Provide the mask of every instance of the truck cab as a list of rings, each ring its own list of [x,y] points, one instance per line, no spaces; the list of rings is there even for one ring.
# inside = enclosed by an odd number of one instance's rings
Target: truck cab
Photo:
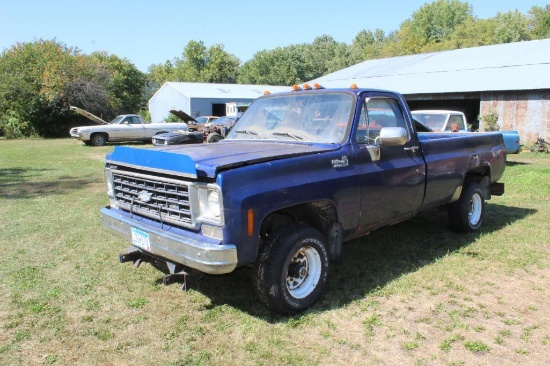
[[[463,112],[447,110],[417,110],[411,111],[412,117],[435,132],[469,132],[468,127],[466,122],[466,118]]]

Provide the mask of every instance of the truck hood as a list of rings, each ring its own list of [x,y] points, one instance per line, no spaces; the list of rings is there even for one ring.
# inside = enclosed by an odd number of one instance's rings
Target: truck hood
[[[148,149],[133,148],[122,146],[116,146],[113,152],[107,155],[106,159],[108,163],[133,167],[147,168],[154,171],[195,178],[199,177],[207,177],[214,178],[219,171],[246,165],[324,152],[338,150],[341,145],[325,144],[318,144],[312,145],[293,143],[281,143],[260,141],[254,142],[237,142],[224,141],[217,143],[208,143],[196,145],[179,145]]]

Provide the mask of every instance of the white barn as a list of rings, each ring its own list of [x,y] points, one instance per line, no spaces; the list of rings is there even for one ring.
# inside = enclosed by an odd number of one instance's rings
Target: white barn
[[[290,91],[292,87],[284,86],[234,84],[197,83],[181,82],[167,82],[157,91],[149,101],[149,110],[152,122],[159,122],[165,120],[169,115],[171,110],[180,110],[194,117],[211,115],[222,116],[226,114],[226,103],[232,102],[243,103],[249,103],[261,96],[267,91],[272,93],[284,91]]]

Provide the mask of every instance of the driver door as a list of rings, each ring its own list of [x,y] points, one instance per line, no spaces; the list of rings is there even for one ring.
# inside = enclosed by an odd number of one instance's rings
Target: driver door
[[[366,97],[363,102],[358,126],[355,137],[356,149],[356,159],[361,188],[361,197],[360,231],[367,232],[376,228],[411,217],[420,209],[423,200],[425,183],[425,166],[416,134],[412,133],[412,127],[406,122],[402,109],[398,100],[391,97]],[[373,149],[378,143],[378,138],[383,127],[404,127],[408,133],[408,140],[404,146],[379,146],[379,159],[371,157]]]

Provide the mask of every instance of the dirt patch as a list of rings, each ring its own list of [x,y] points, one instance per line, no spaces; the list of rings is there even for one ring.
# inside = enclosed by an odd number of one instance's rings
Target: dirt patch
[[[532,268],[528,271],[519,271],[510,275],[476,275],[459,290],[451,290],[434,294],[429,290],[418,292],[411,296],[397,295],[364,300],[350,307],[342,318],[342,313],[334,313],[334,317],[327,315],[326,322],[333,324],[311,343],[323,344],[328,348],[327,340],[339,342],[339,347],[331,354],[333,363],[342,364],[342,360],[352,361],[369,360],[373,363],[398,365],[403,364],[442,365],[550,365],[550,314],[547,310],[550,298],[550,268]]]

